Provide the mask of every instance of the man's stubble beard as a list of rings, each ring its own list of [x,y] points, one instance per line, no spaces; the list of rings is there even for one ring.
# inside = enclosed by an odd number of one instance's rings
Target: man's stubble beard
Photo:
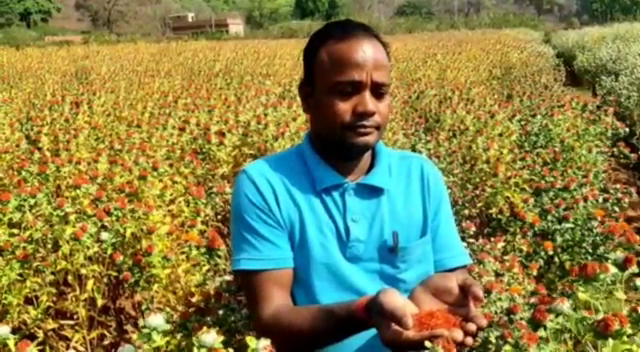
[[[356,162],[365,156],[368,152],[373,150],[382,137],[382,133],[381,132],[373,145],[364,145],[350,142],[342,138],[332,138],[334,139],[324,138],[323,141],[319,146],[327,157],[339,162],[347,163]]]

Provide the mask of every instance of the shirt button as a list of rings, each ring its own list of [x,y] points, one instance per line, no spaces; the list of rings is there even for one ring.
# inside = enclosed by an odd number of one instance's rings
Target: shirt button
[[[349,196],[353,196],[354,194],[354,193],[353,189],[348,189],[347,194]]]
[[[353,215],[351,218],[352,222],[357,223],[359,221],[359,217],[357,215]]]

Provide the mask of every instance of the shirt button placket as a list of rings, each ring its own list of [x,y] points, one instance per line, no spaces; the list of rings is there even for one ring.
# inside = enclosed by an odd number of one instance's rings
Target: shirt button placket
[[[347,250],[347,257],[357,257],[361,254],[362,246],[359,230],[362,220],[360,216],[353,211],[357,211],[357,201],[353,187],[351,184],[347,189],[346,194],[346,206],[348,216],[347,219],[347,223],[349,234],[349,242]]]

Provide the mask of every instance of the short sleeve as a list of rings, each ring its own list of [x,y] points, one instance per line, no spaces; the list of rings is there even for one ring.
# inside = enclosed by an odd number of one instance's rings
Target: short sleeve
[[[429,209],[430,217],[429,228],[431,233],[434,257],[434,266],[435,272],[447,271],[455,268],[462,267],[472,264],[472,259],[458,232],[453,212],[449,195],[442,172],[434,166],[431,171],[429,181]]]
[[[237,175],[234,185],[232,194],[230,216],[230,225],[232,252],[232,270],[267,270],[293,268],[293,255],[288,235],[279,216],[272,193],[267,192],[269,184],[265,182],[265,177],[253,177],[245,169]],[[261,183],[255,181],[261,179]]]

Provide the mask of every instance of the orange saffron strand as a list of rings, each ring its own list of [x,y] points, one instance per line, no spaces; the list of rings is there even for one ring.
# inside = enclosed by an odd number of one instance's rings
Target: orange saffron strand
[[[414,330],[421,331],[430,331],[438,329],[445,329],[460,328],[461,323],[461,319],[442,309],[443,310],[431,310],[418,313],[413,316],[414,322]],[[446,352],[456,352],[456,346],[452,339],[448,337],[439,338],[434,341],[434,344]]]

